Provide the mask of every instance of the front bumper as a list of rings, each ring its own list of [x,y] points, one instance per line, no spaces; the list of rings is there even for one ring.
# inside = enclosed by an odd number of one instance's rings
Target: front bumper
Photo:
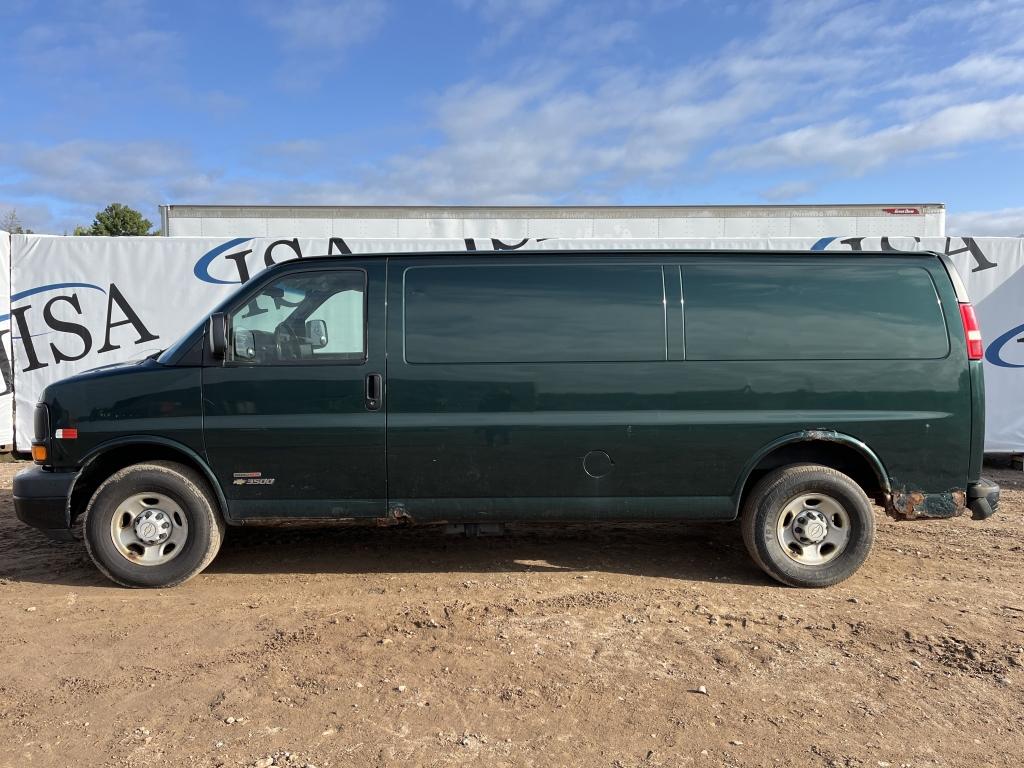
[[[68,496],[77,473],[48,471],[39,466],[24,469],[16,475],[13,482],[13,494],[15,510],[18,519],[28,525],[40,529],[53,538],[64,539],[71,538],[71,525]]]
[[[978,482],[969,484],[966,491],[966,506],[971,510],[973,519],[978,520],[985,519],[993,515],[997,510],[1000,494],[1000,486],[994,482],[982,477]]]

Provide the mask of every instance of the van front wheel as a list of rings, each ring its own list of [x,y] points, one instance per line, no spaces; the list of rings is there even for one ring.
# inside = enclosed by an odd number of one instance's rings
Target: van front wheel
[[[131,587],[169,587],[182,583],[202,571],[217,554],[223,537],[224,525],[206,480],[192,469],[176,462],[152,461],[128,466],[114,473],[98,487],[86,508],[83,529],[87,551],[101,572],[119,585]]]
[[[868,557],[874,538],[874,517],[870,501],[862,489],[847,475],[825,466],[810,464],[802,464],[780,468],[769,473],[757,483],[744,500],[742,522],[744,542],[751,556],[766,573],[782,583],[797,587],[824,587],[836,584],[850,577]]]

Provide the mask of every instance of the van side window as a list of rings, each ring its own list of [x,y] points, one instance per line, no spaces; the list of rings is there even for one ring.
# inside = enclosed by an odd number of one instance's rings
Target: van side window
[[[666,359],[664,284],[660,265],[538,265],[496,264],[410,267],[404,272],[404,352],[407,363],[531,363],[652,361]]]
[[[231,314],[229,320],[230,340],[228,359],[235,363],[267,365],[326,362],[363,362],[366,357],[366,318],[365,303],[366,277],[362,270],[336,270],[286,276],[268,285]]]
[[[904,267],[866,259],[859,264],[839,263],[823,258],[798,265],[757,262],[683,266],[686,360],[844,360],[932,359],[945,357],[949,351],[948,333],[934,282],[927,270],[920,267]]]

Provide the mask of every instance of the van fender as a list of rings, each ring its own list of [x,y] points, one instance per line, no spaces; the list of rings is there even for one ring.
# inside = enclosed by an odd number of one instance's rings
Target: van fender
[[[865,459],[873,470],[886,497],[891,497],[891,483],[883,464],[875,452],[862,441],[849,435],[834,430],[812,429],[787,434],[778,438],[763,446],[745,466],[734,489],[733,496],[735,500],[737,517],[740,513],[741,494],[751,474],[761,461],[774,451],[787,445],[799,443],[811,443],[820,441],[837,443],[853,449]]]
[[[93,447],[82,459],[82,465],[73,482],[68,495],[68,503],[69,507],[76,488],[80,479],[98,459],[115,449],[130,446],[150,445],[169,449],[185,455],[197,466],[206,478],[216,494],[218,504],[223,520],[228,523],[228,507],[226,498],[221,487],[207,461],[196,451],[182,443],[163,437],[152,435],[139,435],[117,437]]]

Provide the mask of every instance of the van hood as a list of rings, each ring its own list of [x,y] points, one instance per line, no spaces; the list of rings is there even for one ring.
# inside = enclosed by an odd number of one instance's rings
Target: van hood
[[[103,365],[88,369],[70,378],[75,378],[80,375],[90,374],[129,368],[136,367],[154,359],[151,355],[117,363],[112,363]]]
[[[114,437],[157,435],[188,446],[201,445],[201,368],[164,366],[149,357],[144,359],[99,367],[52,383],[43,390],[39,400],[48,408],[51,435],[58,428],[75,428],[79,432],[76,439],[54,441],[52,454],[55,466],[76,466],[93,448]]]

